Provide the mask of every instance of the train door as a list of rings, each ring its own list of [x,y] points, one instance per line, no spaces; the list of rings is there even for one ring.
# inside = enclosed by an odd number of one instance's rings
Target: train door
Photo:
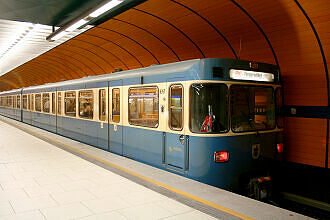
[[[58,131],[58,108],[57,110],[58,106],[58,92],[56,87],[55,92],[55,107],[54,105],[55,111],[55,132],[57,135]]]
[[[109,129],[108,116],[109,108],[108,99],[109,101],[108,94],[108,84],[107,87],[98,89],[98,105],[97,105],[99,110],[98,115],[98,120],[101,124],[96,128],[98,129],[97,136],[97,146],[103,149],[108,150],[109,148]]]
[[[183,114],[183,109],[184,103],[183,98],[184,98],[183,94],[184,90],[183,85],[179,84],[172,84],[168,83],[168,127],[167,131],[165,135],[165,151],[164,149],[165,157],[166,168],[182,172],[188,169],[187,160],[188,162],[188,136],[184,135]]]
[[[123,155],[123,117],[122,102],[123,92],[122,88],[123,82],[122,80],[115,80],[110,82],[109,93],[110,101],[109,105],[110,109],[109,118],[110,123],[109,136],[109,145],[110,151],[118,154]]]

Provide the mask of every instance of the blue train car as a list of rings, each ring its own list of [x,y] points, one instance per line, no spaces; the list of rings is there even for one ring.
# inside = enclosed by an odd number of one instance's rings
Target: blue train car
[[[22,89],[23,122],[36,126],[97,147],[124,156],[218,187],[234,191],[243,188],[257,178],[267,176],[272,164],[282,151],[282,132],[276,112],[276,97],[280,90],[279,74],[276,65],[229,59],[211,58],[213,59],[199,59],[161,65],[155,65],[145,68],[98,76],[93,76],[80,79],[26,88]],[[5,92],[0,94],[1,97],[6,96]],[[3,106],[0,113],[5,114]]]
[[[22,108],[21,110],[22,102],[21,95],[22,89],[14,89],[16,90],[12,90],[3,92],[0,93],[0,114],[13,119],[21,121],[22,119]]]

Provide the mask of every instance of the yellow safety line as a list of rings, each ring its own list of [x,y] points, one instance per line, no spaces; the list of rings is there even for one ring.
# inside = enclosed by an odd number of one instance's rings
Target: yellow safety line
[[[40,134],[29,129],[13,123],[6,121],[8,123],[14,126],[33,134],[42,138],[50,141],[69,149],[79,153],[90,158],[94,159],[98,161],[116,168],[120,170],[130,174],[144,180],[159,186],[189,198],[204,204],[232,215],[245,220],[252,220],[253,218],[244,215],[232,210],[211,202],[195,196],[180,190],[167,185],[152,179],[144,176],[132,171],[112,163],[99,158],[82,151],[65,144]]]

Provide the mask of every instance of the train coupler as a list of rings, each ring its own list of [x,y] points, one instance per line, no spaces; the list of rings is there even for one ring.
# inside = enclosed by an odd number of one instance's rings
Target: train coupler
[[[258,200],[269,200],[270,196],[271,198],[272,186],[272,181],[270,176],[265,176],[267,177],[262,177],[252,178],[249,183],[248,185],[249,191],[249,197]]]

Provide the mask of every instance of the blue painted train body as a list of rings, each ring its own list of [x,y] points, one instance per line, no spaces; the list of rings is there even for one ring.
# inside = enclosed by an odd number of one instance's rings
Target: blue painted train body
[[[8,107],[7,98],[0,99],[0,114],[23,122],[97,147],[124,156],[218,187],[234,191],[238,190],[253,177],[265,176],[278,155],[277,144],[282,143],[281,130],[276,123],[275,94],[280,86],[278,71],[275,65],[259,63],[253,63],[246,60],[214,59],[193,60],[163,65],[157,65],[145,68],[98,76],[86,77],[81,79],[49,84],[0,93],[0,97],[15,96],[20,96],[20,109],[15,103]],[[215,91],[221,83],[225,95],[219,98],[219,103],[208,102],[205,108],[200,104],[201,108],[194,113],[193,96],[200,100],[209,99],[200,97],[198,91],[205,89],[211,84]],[[92,118],[86,119],[79,116],[82,112],[80,102],[85,102],[86,106],[91,99],[94,107]],[[253,98],[247,97],[254,107],[245,107],[244,100],[239,100],[243,94],[236,97],[232,90],[236,89],[239,95],[241,85],[245,91],[252,91]],[[56,103],[51,105],[49,112],[43,112],[44,105],[40,111],[36,111],[36,94],[42,94],[40,104],[44,104],[44,99]],[[66,95],[71,91],[75,92],[75,106],[73,111],[74,117],[66,115],[69,99]],[[225,161],[215,161],[215,152],[227,152]],[[131,109],[140,102],[135,106],[154,109],[137,114]],[[202,114],[206,114],[205,121],[198,119],[192,122],[193,114]],[[221,118],[225,128],[216,130],[215,125],[217,119]],[[248,108],[248,115],[232,110],[238,106],[242,109]],[[133,123],[155,122],[158,116],[158,124],[150,126],[141,125]],[[262,73],[270,73],[273,78],[269,81],[262,79]],[[210,109],[222,108],[224,112],[216,115]],[[91,98],[80,97],[80,91],[87,91]],[[101,101],[106,102],[105,113],[101,109]],[[116,113],[114,105],[115,101],[121,109]],[[241,127],[232,125],[242,119]],[[174,121],[175,129],[171,128],[172,118],[181,122]],[[238,70],[235,75],[230,75],[232,70]],[[233,104],[233,99],[238,99],[238,104]],[[115,123],[117,114],[121,119]],[[106,116],[101,121],[101,112]],[[114,89],[120,94],[115,96]],[[244,116],[250,117],[244,122]],[[266,126],[261,130],[257,126]],[[241,74],[245,74],[243,78],[239,78]],[[170,91],[177,94],[171,96]],[[193,128],[195,122],[198,129]],[[105,97],[100,95],[104,91]],[[259,119],[263,123],[256,123]],[[235,114],[239,116],[234,119]],[[153,104],[149,105],[152,99]],[[181,127],[176,125],[181,123]]]

